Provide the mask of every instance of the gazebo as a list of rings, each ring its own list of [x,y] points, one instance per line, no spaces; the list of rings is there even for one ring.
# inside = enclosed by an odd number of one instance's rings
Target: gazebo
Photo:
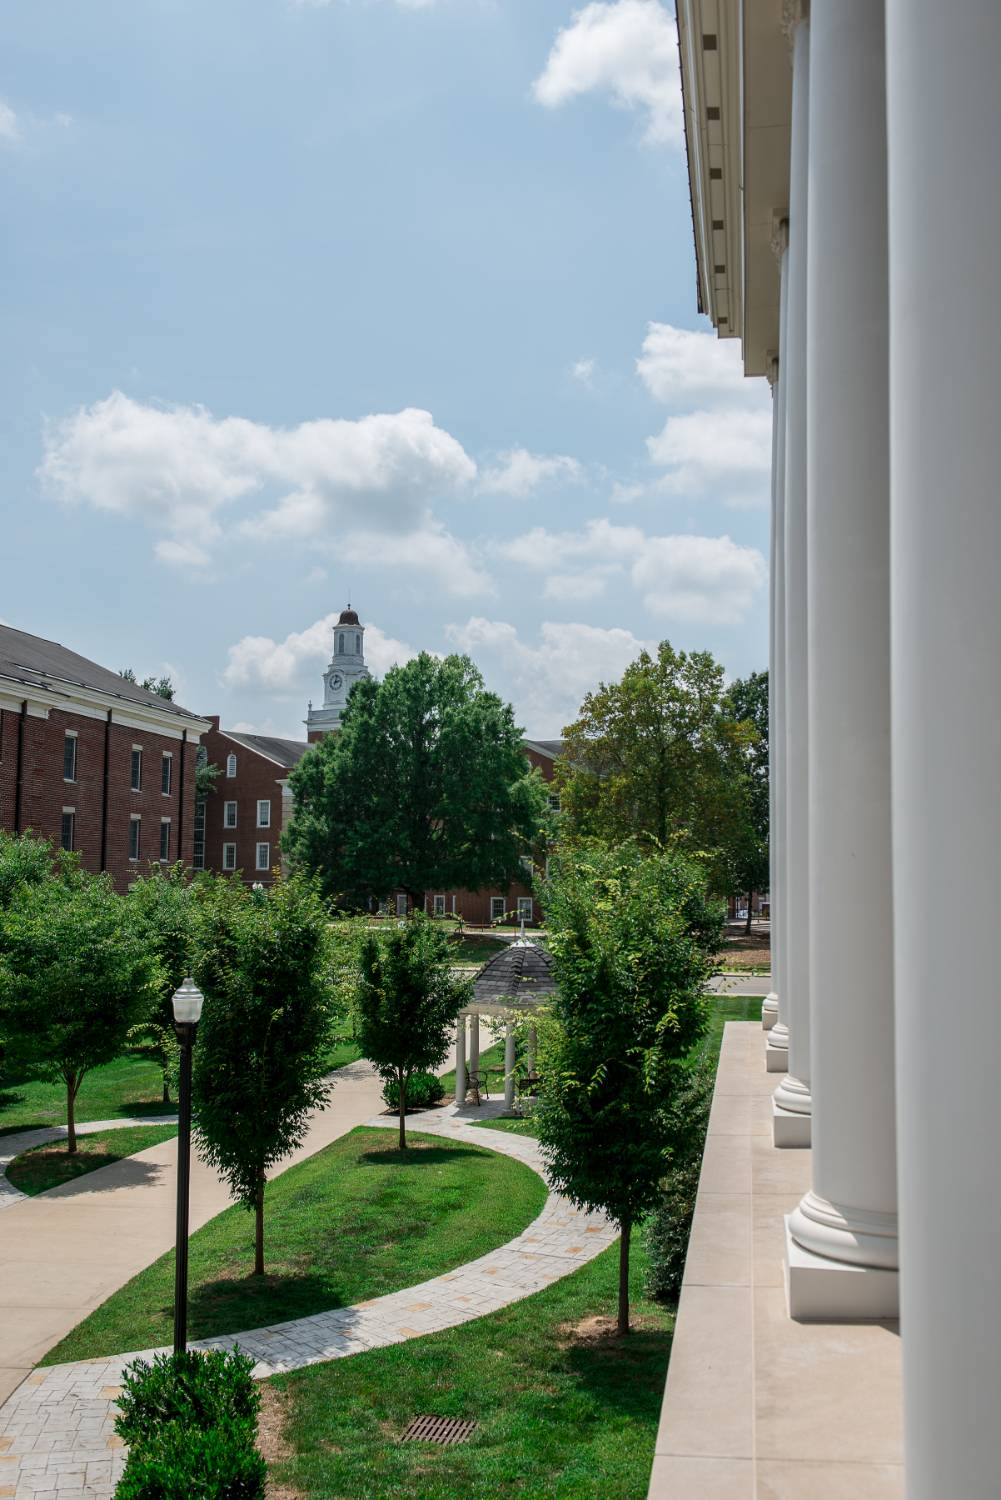
[[[522,935],[485,964],[474,981],[472,1002],[458,1015],[456,1035],[456,1104],[461,1106],[466,1100],[468,1075],[479,1073],[479,1022],[482,1015],[506,1018],[504,1106],[511,1108],[514,1102],[514,1083],[515,1039],[513,1013],[533,1011],[556,991],[551,954]],[[528,1053],[529,1074],[535,1074],[536,1031],[533,1025],[529,1030]],[[469,1065],[467,1070],[467,1024],[469,1020]]]

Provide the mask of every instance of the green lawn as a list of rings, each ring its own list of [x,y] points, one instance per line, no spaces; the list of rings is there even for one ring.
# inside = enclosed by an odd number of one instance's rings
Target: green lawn
[[[489,1252],[521,1232],[541,1210],[547,1192],[541,1178],[522,1163],[465,1143],[417,1134],[410,1136],[411,1148],[401,1154],[388,1131],[361,1127],[278,1177],[267,1189],[266,1277],[248,1276],[252,1264],[253,1218],[243,1208],[230,1207],[191,1237],[189,1336],[199,1338],[267,1325],[368,1299],[418,1283]],[[125,1285],[50,1351],[43,1363],[95,1357],[168,1343],[172,1332],[174,1259],[172,1251]]]
[[[121,1128],[77,1136],[78,1151],[70,1156],[63,1141],[33,1148],[16,1157],[7,1170],[7,1179],[23,1193],[31,1196],[82,1176],[172,1138],[178,1133],[176,1125],[165,1124]]]
[[[268,1382],[284,1415],[284,1434],[294,1456],[272,1466],[272,1477],[313,1500],[491,1500],[518,1495],[526,1500],[643,1500],[647,1490],[673,1325],[672,1313],[644,1298],[645,1255],[640,1241],[631,1258],[635,1331],[623,1341],[613,1335],[618,1246],[547,1290],[464,1327],[305,1369]],[[470,1418],[479,1424],[469,1444],[445,1448],[398,1442],[409,1421],[424,1414]]]
[[[77,1096],[76,1117],[79,1122],[128,1116],[151,1117],[176,1114],[176,1102],[162,1103],[162,1080],[160,1070],[150,1061],[132,1056],[125,1056],[86,1074]],[[0,1135],[35,1127],[66,1124],[66,1095],[64,1084],[19,1079],[5,1074],[0,1079]]]
[[[503,1076],[505,1045],[502,1040],[479,1052],[479,1070],[481,1075],[488,1069],[490,1073],[488,1080],[491,1100],[502,1096],[504,1092],[504,1080]],[[447,1099],[455,1096],[455,1074],[454,1069],[441,1077]],[[467,1068],[470,1063],[467,1056]]]

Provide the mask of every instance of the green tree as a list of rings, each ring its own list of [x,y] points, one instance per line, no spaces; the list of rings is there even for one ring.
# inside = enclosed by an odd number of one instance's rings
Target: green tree
[[[199,1153],[227,1179],[233,1198],[255,1214],[254,1275],[264,1274],[264,1218],[266,1173],[303,1141],[310,1112],[325,1102],[330,1088],[324,1077],[330,1001],[327,911],[309,881],[297,878],[276,883],[268,892],[250,893],[238,879],[204,883],[199,893],[195,976],[206,997],[193,1056],[193,1100]]]
[[[144,690],[168,700],[174,700],[175,688],[170,677],[164,674],[157,678],[151,675],[145,677],[139,682],[133,669],[127,667],[118,673],[125,680],[139,686]]]
[[[563,847],[553,861],[543,898],[558,990],[551,1009],[555,1025],[544,1028],[543,1087],[537,1116],[539,1137],[554,1183],[578,1205],[603,1210],[621,1227],[618,1332],[629,1331],[628,1277],[631,1228],[656,1206],[669,1162],[676,1120],[671,1104],[686,1074],[683,1059],[704,1031],[707,1019],[705,988],[722,935],[723,909],[707,899],[704,874],[698,862],[663,852],[645,856],[634,841],[617,847]]]
[[[40,1078],[63,1081],[66,1089],[69,1154],[76,1152],[75,1101],[82,1080],[91,1069],[111,1061],[123,1051],[128,1030],[152,1005],[160,982],[159,965],[132,924],[125,899],[115,894],[108,876],[89,876],[74,869],[67,878],[50,880],[31,886],[22,884],[0,918],[0,1025],[10,1063]]]
[[[738,892],[747,894],[747,933],[751,932],[751,894],[768,889],[769,882],[769,744],[768,671],[762,671],[734,681],[726,694],[726,708],[731,717],[745,726],[747,732],[738,751],[741,762],[739,769],[745,789],[746,826],[745,837],[737,847],[734,864],[734,874]]]
[[[446,1058],[456,1017],[471,996],[470,982],[456,979],[452,972],[452,952],[447,937],[422,913],[417,913],[401,927],[391,929],[386,936],[368,935],[361,949],[356,997],[356,1031],[363,1054],[374,1063],[383,1079],[396,1084],[398,1092],[400,1150],[407,1147],[405,1119],[408,1084],[413,1073],[435,1070]]]
[[[468,658],[453,655],[441,661],[424,653],[404,666],[391,669],[382,683],[362,679],[351,691],[339,734],[327,736],[306,754],[289,776],[295,800],[294,819],[282,843],[296,865],[318,875],[327,895],[356,910],[400,887],[421,907],[425,891],[505,885],[521,871],[521,859],[537,846],[548,800],[540,776],[527,765],[512,709],[483,687],[482,678]]]
[[[586,697],[578,719],[566,729],[563,756],[558,766],[563,826],[568,837],[596,837],[610,845],[632,837],[653,848],[676,845],[684,851],[708,855],[711,886],[719,894],[732,890],[735,850],[745,841],[747,816],[741,754],[753,731],[730,715],[725,697],[723,668],[709,652],[677,652],[665,640],[654,656],[644,650],[616,684],[602,684]]]
[[[11,902],[16,892],[24,885],[38,885],[52,876],[56,868],[51,842],[29,833],[16,835],[0,830],[0,909],[6,908]]]
[[[168,1102],[170,1078],[176,1064],[177,1046],[174,1030],[172,1000],[174,992],[191,971],[194,933],[194,891],[186,877],[184,865],[179,862],[168,870],[158,865],[151,866],[149,875],[134,882],[126,898],[139,933],[149,949],[159,959],[160,979],[155,1000],[148,1015],[130,1032],[130,1041],[137,1052],[153,1060],[161,1070],[164,1102]]]

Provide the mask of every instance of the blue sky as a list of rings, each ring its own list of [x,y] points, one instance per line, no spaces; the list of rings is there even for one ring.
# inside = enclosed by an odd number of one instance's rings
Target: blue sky
[[[113,666],[174,673],[184,705],[238,725],[296,735],[330,650],[329,618],[350,596],[368,626],[369,661],[379,671],[416,650],[468,649],[532,734],[557,734],[588,688],[659,639],[716,652],[733,674],[766,664],[768,388],[741,379],[735,343],[720,343],[697,315],[691,225],[680,121],[673,14],[657,0],[615,0],[576,7],[567,0],[199,0],[49,0],[5,7],[0,20],[0,174],[7,221],[0,252],[3,343],[0,410],[5,552],[0,617]]]

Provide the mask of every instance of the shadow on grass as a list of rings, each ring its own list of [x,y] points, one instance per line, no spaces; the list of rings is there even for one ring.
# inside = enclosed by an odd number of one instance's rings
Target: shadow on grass
[[[299,1274],[228,1277],[203,1283],[192,1290],[189,1299],[189,1332],[192,1338],[208,1338],[269,1326],[299,1318],[342,1309],[351,1303],[351,1298],[345,1299],[330,1278],[303,1273]],[[172,1318],[172,1303],[156,1311],[166,1318]]]
[[[670,1355],[673,1334],[670,1328],[644,1328],[641,1324],[623,1338],[617,1335],[613,1326],[598,1332],[571,1332],[565,1354],[566,1366],[589,1393],[604,1405],[634,1416],[659,1412],[663,1397],[663,1387]]]
[[[480,1156],[479,1150],[466,1146],[441,1147],[437,1146],[428,1146],[421,1142],[413,1141],[402,1151],[397,1148],[364,1151],[358,1158],[357,1166],[425,1167],[431,1164],[446,1164],[462,1157]]]
[[[98,1193],[111,1191],[123,1187],[135,1187],[155,1182],[167,1168],[158,1164],[141,1161],[133,1156],[115,1158],[47,1191],[50,1195],[73,1196],[84,1193]],[[109,1169],[116,1169],[114,1181],[110,1182],[100,1175]],[[72,1195],[62,1190],[73,1189]]]

